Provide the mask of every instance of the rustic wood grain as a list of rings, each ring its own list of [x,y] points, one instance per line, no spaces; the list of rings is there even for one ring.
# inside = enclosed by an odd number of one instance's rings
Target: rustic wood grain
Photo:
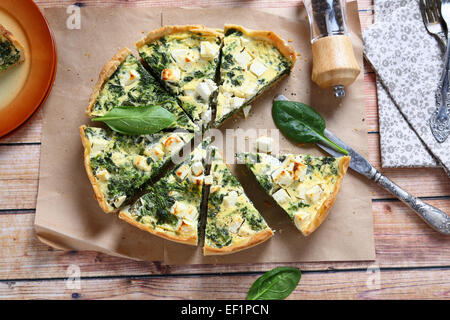
[[[16,281],[0,282],[0,296],[13,299],[152,299],[245,299],[248,289],[259,275],[239,275],[230,276],[214,275],[205,275],[200,278],[191,276],[163,277],[139,277],[94,279],[82,279],[79,284],[79,288],[71,289],[70,285],[76,285],[65,280],[35,281]],[[450,299],[450,269],[434,269],[426,272],[419,270],[381,270],[379,274],[365,271],[343,272],[324,271],[320,272],[303,273],[300,283],[288,299],[385,299],[394,297],[398,299],[420,299],[424,297],[431,299]]]
[[[66,252],[53,249],[38,241],[33,230],[34,210],[24,210],[12,212],[5,211],[0,216],[0,230],[4,231],[0,236],[0,280],[15,279],[22,279],[65,278],[68,265],[75,264],[81,268],[81,277],[163,274],[194,274],[247,272],[269,270],[279,264],[201,265],[162,266],[160,263],[142,262],[112,257],[104,254],[93,252]],[[369,266],[375,263],[381,268],[413,268],[432,266],[450,266],[450,243],[446,237],[425,226],[423,221],[398,201],[387,201],[381,202],[375,201],[373,205],[374,215],[374,230],[376,254],[376,262],[337,262],[315,263],[290,263],[284,264],[298,267],[303,270],[365,270]],[[450,211],[450,202],[441,200],[431,200],[427,202],[446,211]]]
[[[163,266],[157,262],[141,262],[113,257],[94,252],[65,252],[48,247],[36,239],[33,228],[34,212],[37,193],[42,115],[39,111],[30,121],[10,135],[0,139],[0,263],[0,298],[99,299],[131,298],[148,299],[243,299],[252,283],[261,272],[273,268],[278,264]],[[306,271],[299,286],[289,299],[354,299],[409,298],[448,299],[450,290],[450,244],[449,239],[431,230],[409,209],[382,189],[373,186],[373,204],[374,234],[377,258],[376,262],[288,263]],[[416,169],[383,169],[384,173],[408,191],[425,198],[427,202],[449,213],[450,209],[450,181],[441,169]],[[194,2],[179,0],[160,1],[146,0],[86,0],[77,2],[80,6],[155,6],[200,7],[209,6],[290,7],[299,5],[300,1],[289,0],[281,2],[272,0],[257,1],[245,0],[206,1],[200,0]],[[375,75],[370,65],[366,61],[364,65],[366,123],[368,132],[370,161],[380,168],[380,160]],[[81,290],[66,289],[67,267],[73,263],[81,268]],[[360,17],[363,30],[373,22],[373,0],[359,0]],[[373,276],[365,270],[373,264],[381,268],[381,285],[379,289],[368,286]],[[63,7],[75,3],[71,0],[35,0],[40,7]]]

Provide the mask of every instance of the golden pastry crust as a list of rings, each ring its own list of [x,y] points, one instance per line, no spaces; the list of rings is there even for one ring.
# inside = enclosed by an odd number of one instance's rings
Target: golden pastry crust
[[[118,68],[125,60],[131,53],[131,50],[127,48],[123,48],[116,53],[112,59],[105,64],[101,71],[99,75],[98,80],[94,88],[89,100],[89,105],[86,111],[86,115],[90,116],[93,108],[98,97],[105,84]]]
[[[19,60],[15,65],[21,63],[25,60],[25,50],[22,44],[17,40],[13,34],[2,25],[0,23],[0,34],[7,39],[20,51],[21,55],[20,59]]]
[[[131,218],[129,214],[125,211],[119,211],[119,218],[136,227],[142,230],[165,239],[188,245],[197,246],[198,240],[197,235],[186,238],[187,237],[176,236],[170,233],[162,231],[156,230],[148,226],[142,224]]]
[[[165,26],[160,28],[156,30],[151,31],[143,38],[135,43],[135,46],[139,49],[147,44],[157,40],[165,36],[178,33],[189,32],[194,32],[199,33],[204,36],[210,36],[223,37],[223,34],[215,29],[207,28],[202,25],[174,25],[172,26]]]
[[[255,246],[269,239],[273,236],[273,231],[269,228],[267,228],[255,234],[248,238],[248,240],[237,244],[221,248],[217,248],[209,246],[205,244],[203,249],[203,253],[205,256],[212,255],[223,255],[232,253],[247,249],[251,247]]]
[[[82,142],[84,149],[84,163],[86,171],[94,191],[94,195],[99,204],[100,208],[106,213],[110,213],[116,210],[110,206],[106,201],[101,191],[100,186],[97,180],[94,176],[90,164],[90,155],[91,147],[90,143],[85,134],[86,125],[82,125],[79,129],[80,129],[80,134]]]
[[[335,202],[342,183],[343,178],[345,175],[351,159],[348,155],[341,158],[339,165],[339,174],[334,191],[324,202],[318,210],[315,215],[313,219],[311,219],[310,223],[302,227],[301,231],[305,237],[309,235],[317,229],[326,218],[330,210],[333,206]]]
[[[247,29],[239,25],[227,24],[224,27],[224,33],[226,34],[229,29],[235,29],[250,37],[257,38],[267,41],[273,44],[287,60],[291,62],[291,69],[292,69],[296,60],[296,53],[293,47],[285,43],[285,41],[278,35],[274,32],[270,31],[259,30],[255,30]]]

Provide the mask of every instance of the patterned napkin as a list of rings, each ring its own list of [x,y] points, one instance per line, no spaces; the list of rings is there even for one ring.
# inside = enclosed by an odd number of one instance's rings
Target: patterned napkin
[[[377,73],[378,87],[381,144],[383,167],[403,167],[436,166],[437,163],[450,173],[450,139],[441,144],[436,141],[428,124],[428,120],[435,109],[435,92],[437,88],[443,64],[443,53],[437,41],[425,29],[419,9],[418,1],[375,0],[376,18],[375,23],[363,33],[364,51],[366,58],[370,61]]]

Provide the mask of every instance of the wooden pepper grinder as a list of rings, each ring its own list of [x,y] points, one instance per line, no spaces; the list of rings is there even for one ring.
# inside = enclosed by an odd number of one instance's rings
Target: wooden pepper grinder
[[[303,0],[308,14],[310,24],[313,62],[312,79],[320,88],[333,88],[336,97],[341,97],[345,96],[345,91],[344,87],[352,84],[360,72],[360,68],[355,58],[351,40],[348,34],[346,19],[346,0]]]

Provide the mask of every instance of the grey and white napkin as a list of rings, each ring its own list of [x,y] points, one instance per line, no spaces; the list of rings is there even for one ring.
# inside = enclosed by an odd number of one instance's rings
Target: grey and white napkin
[[[435,95],[443,64],[442,50],[435,38],[428,34],[423,23],[417,0],[375,0],[375,23],[363,33],[364,49],[365,56],[371,63],[377,74],[377,82],[380,129],[380,139],[383,167],[422,167],[441,166],[450,173],[450,139],[443,143],[438,143],[432,135],[428,120],[436,106]]]

